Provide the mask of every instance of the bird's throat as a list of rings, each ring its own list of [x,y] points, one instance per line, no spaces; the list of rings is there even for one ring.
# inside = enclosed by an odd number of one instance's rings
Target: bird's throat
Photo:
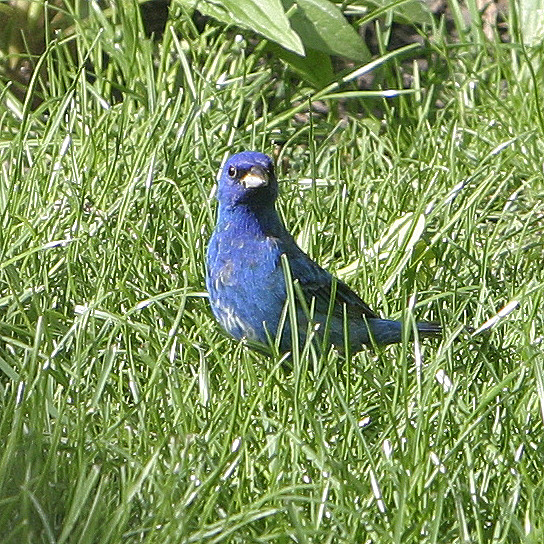
[[[282,224],[274,205],[255,205],[253,202],[251,205],[241,204],[232,207],[220,206],[219,210],[218,225],[223,230],[238,234],[242,233],[257,236],[263,236],[276,235],[276,232]]]

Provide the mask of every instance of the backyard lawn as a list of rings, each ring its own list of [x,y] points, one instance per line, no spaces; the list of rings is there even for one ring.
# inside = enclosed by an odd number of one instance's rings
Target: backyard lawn
[[[101,2],[57,33],[47,31],[45,44],[28,65],[3,70],[0,83],[0,539],[7,544],[228,543],[542,543],[544,539],[544,50],[541,43],[524,41],[521,15],[511,8],[502,24],[508,34],[485,36],[472,9],[466,19],[457,0],[451,0],[449,17],[434,15],[430,24],[418,24],[412,43],[394,44],[399,26],[385,9],[366,21],[373,41],[358,59],[332,56],[315,52],[317,65],[297,67],[296,52],[282,53],[257,26],[254,32],[178,9],[160,32],[146,33],[134,2]],[[311,257],[344,281],[383,317],[441,322],[444,337],[366,350],[350,356],[306,350],[292,358],[264,355],[224,335],[210,312],[205,286],[205,251],[216,220],[215,181],[225,157],[243,150],[259,150],[274,157],[280,189],[278,209],[290,232]],[[345,20],[357,29],[355,7]]]

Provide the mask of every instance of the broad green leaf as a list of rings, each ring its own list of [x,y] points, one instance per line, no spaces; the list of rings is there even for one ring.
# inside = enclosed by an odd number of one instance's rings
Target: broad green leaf
[[[352,4],[362,6],[376,8],[377,12],[371,11],[370,16],[377,16],[382,12],[392,10],[393,12],[394,20],[404,22],[415,24],[432,24],[433,17],[428,7],[427,3],[423,0],[357,0]]]
[[[432,21],[432,15],[426,2],[419,0],[413,0],[402,4],[394,10],[396,14],[408,22],[414,24],[430,24]]]
[[[520,28],[523,40],[524,43],[529,46],[534,46],[540,44],[544,39],[544,0],[519,0],[519,14]]]
[[[364,42],[354,29],[347,21],[338,7],[328,0],[282,0],[286,11],[295,10],[290,19],[292,27],[300,36],[305,46],[327,53],[345,57],[363,62],[369,59],[370,55]]]
[[[271,43],[268,48],[274,54],[290,65],[292,69],[300,75],[303,79],[316,88],[322,88],[329,84],[333,80],[334,76],[331,60],[329,55],[306,46],[306,56],[302,57],[275,44]]]
[[[279,44],[283,47],[300,55],[304,55],[304,49],[301,39],[291,27],[280,0],[216,0],[212,1],[206,0],[177,0],[183,5],[190,9],[195,9],[204,14],[212,17],[227,24],[233,24],[260,34],[270,40]]]

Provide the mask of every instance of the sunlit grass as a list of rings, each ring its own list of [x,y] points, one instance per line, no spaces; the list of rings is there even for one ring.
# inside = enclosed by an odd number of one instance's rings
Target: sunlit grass
[[[5,97],[0,105],[0,405],[0,529],[4,542],[158,542],[540,542],[543,528],[542,460],[544,391],[542,332],[544,184],[542,180],[543,139],[534,115],[538,104],[517,76],[510,51],[497,47],[493,55],[472,45],[450,51],[450,76],[432,88],[423,75],[414,79],[414,92],[379,104],[384,119],[326,116],[297,124],[286,114],[309,90],[296,86],[280,95],[278,73],[251,53],[244,42],[209,28],[200,35],[187,20],[175,36],[168,28],[157,52],[127,17],[120,24],[131,39],[115,48],[115,29],[90,22],[76,39],[80,58],[90,58],[98,74],[90,80],[58,43],[43,64],[57,75],[50,94],[38,110]],[[332,352],[326,360],[304,355],[290,373],[280,358],[267,358],[224,337],[210,314],[204,292],[204,251],[216,216],[212,193],[216,172],[226,154],[248,148],[278,153],[281,214],[304,250],[351,285],[374,308],[387,317],[441,320],[445,329],[444,339],[363,352],[346,359]],[[472,336],[464,328],[486,325],[486,330]]]

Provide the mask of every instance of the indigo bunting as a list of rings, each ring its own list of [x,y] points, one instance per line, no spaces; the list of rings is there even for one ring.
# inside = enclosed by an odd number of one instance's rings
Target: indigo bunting
[[[281,256],[286,255],[293,283],[298,285],[296,292],[304,298],[296,297],[296,320],[299,346],[303,346],[309,330],[342,352],[346,344],[353,353],[370,344],[384,345],[403,341],[402,322],[381,318],[350,288],[321,267],[301,250],[282,222],[275,208],[278,186],[271,158],[259,152],[247,151],[232,155],[224,165],[218,184],[216,196],[219,204],[217,224],[208,244],[206,284],[213,313],[224,330],[232,337],[239,340],[243,338],[259,346],[268,346],[270,341],[279,337],[279,350],[284,353],[293,349],[290,316],[282,318],[287,298],[286,280]],[[419,337],[439,336],[442,328],[436,323],[419,322],[417,328]],[[347,328],[349,339],[343,338]]]

